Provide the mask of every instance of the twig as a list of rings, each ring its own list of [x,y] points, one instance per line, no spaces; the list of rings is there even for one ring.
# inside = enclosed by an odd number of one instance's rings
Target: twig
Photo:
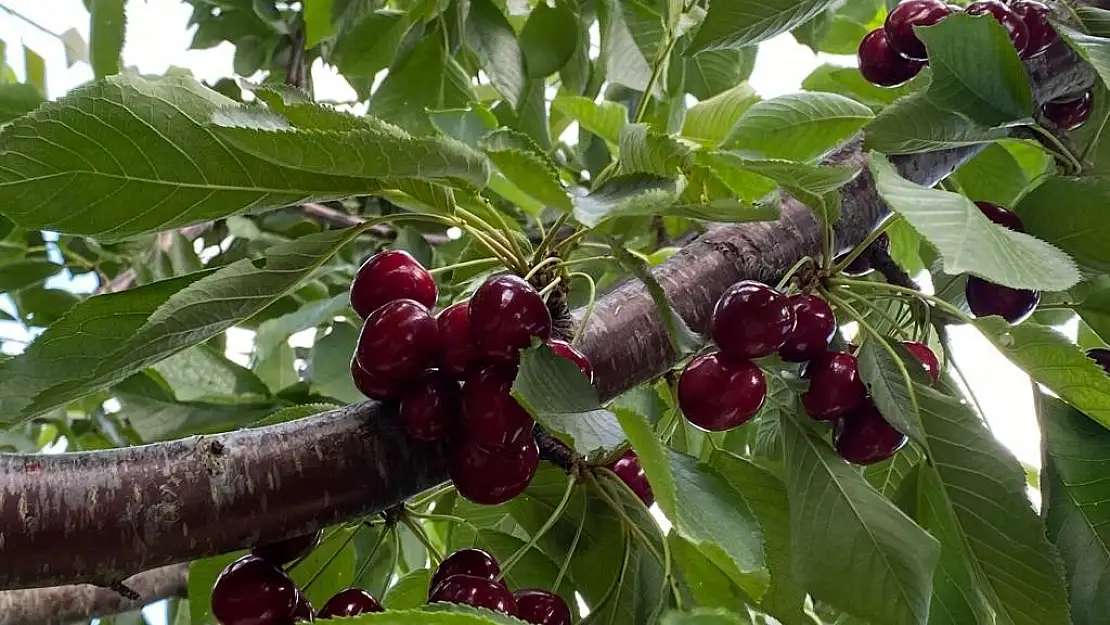
[[[300,210],[305,216],[321,222],[340,227],[349,227],[362,224],[366,221],[363,217],[351,214],[316,203],[305,203],[298,206]],[[379,224],[367,230],[368,234],[382,238],[391,240],[396,238],[397,232],[387,224]],[[444,234],[428,233],[422,233],[423,238],[431,245],[442,245],[448,243],[453,239]]]

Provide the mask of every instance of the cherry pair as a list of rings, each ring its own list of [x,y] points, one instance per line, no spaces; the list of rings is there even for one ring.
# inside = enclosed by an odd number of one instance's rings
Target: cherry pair
[[[562,598],[551,592],[539,589],[524,589],[511,592],[501,579],[502,575],[500,565],[492,555],[480,549],[471,548],[457,551],[443,560],[432,576],[429,589],[429,602],[459,603],[484,608],[513,616],[525,622],[537,625],[570,625],[572,618],[569,608]]]

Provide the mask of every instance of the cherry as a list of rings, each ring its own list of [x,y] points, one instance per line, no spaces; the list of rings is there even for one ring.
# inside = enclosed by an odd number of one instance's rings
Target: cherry
[[[758,358],[772,354],[782,346],[795,328],[796,322],[793,310],[785,296],[766,285],[756,281],[747,280],[731,285],[718,300],[712,314],[711,327],[712,338],[724,353],[737,359]]]
[[[432,364],[439,351],[438,334],[438,325],[425,306],[413,300],[403,299],[389,302],[370,315],[364,323],[356,349],[356,356],[359,366],[371,375],[399,381],[405,381],[417,378]]]
[[[593,370],[592,365],[588,358],[568,342],[558,339],[551,338],[546,341],[547,346],[557,355],[573,362],[592,384],[593,381]]]
[[[504,584],[482,577],[463,574],[450,576],[438,584],[432,591],[430,601],[465,604],[477,607],[481,607],[515,616],[517,615],[517,605],[512,594]]]
[[[432,576],[429,587],[433,591],[439,583],[452,576],[462,574],[480,577],[491,580],[495,580],[501,575],[501,569],[496,559],[489,552],[476,548],[467,548],[456,551],[441,562]]]
[[[441,349],[439,365],[442,370],[461,379],[466,374],[474,359],[474,349],[471,337],[471,332],[469,318],[469,301],[464,301],[452,305],[440,312],[437,319],[439,330]]]
[[[517,617],[524,621],[537,625],[571,625],[572,617],[569,608],[561,597],[545,590],[535,589],[523,589],[512,593],[517,605]]]
[[[219,575],[213,587],[211,602],[213,616],[223,625],[283,625],[292,619],[299,600],[299,593],[295,585],[286,574],[269,562],[253,555],[247,555],[228,565]]]
[[[1017,232],[1025,232],[1024,227],[1020,217],[1016,214],[998,205],[989,202],[981,201],[975,203],[981,213],[994,223]]]
[[[1010,324],[1015,325],[1029,317],[1034,311],[1040,300],[1040,293],[1036,291],[1012,288],[996,284],[975,276],[969,276],[965,288],[965,296],[971,311],[976,317],[999,316],[1007,320]]]
[[[348,588],[331,597],[318,612],[317,617],[323,619],[338,617],[348,617],[366,613],[383,612],[384,610],[378,600],[365,590],[358,588]]]
[[[532,437],[523,437],[518,441],[498,452],[491,452],[476,444],[467,442],[457,445],[452,451],[450,460],[449,473],[459,493],[472,502],[487,505],[497,505],[510,500],[525,490],[535,474],[539,461],[539,450]]]
[[[314,611],[311,604],[303,594],[299,593],[299,599],[293,615],[294,622],[306,622],[310,623],[314,622]]]
[[[893,87],[905,83],[917,75],[926,63],[905,58],[891,47],[885,31],[880,28],[870,32],[862,39],[857,54],[859,69],[864,78],[876,86]]]
[[[1091,358],[1105,370],[1110,375],[1110,349],[1102,348],[1091,348],[1086,353],[1087,357]]]
[[[932,350],[926,345],[920,342],[908,341],[904,341],[902,344],[922,365],[926,372],[935,384],[939,381],[940,375],[940,367],[938,358]]]
[[[1024,56],[1030,41],[1029,31],[1022,17],[1016,13],[1006,4],[999,0],[979,0],[966,7],[966,13],[972,15],[991,14],[1006,30],[1012,43],[1018,54]]]
[[[940,0],[908,0],[899,4],[888,14],[884,27],[889,46],[906,58],[917,61],[927,61],[927,49],[914,32],[914,26],[931,26],[938,23],[953,12],[952,8]]]
[[[412,438],[429,441],[443,441],[451,432],[451,427],[461,405],[459,385],[455,379],[443,372],[433,370],[426,372],[421,380],[408,388],[400,404],[399,415],[406,432]]]
[[[802,403],[807,412],[813,419],[821,421],[833,421],[859,408],[866,397],[866,389],[858,374],[858,366],[856,357],[847,352],[827,352],[807,366],[805,375],[810,381],[808,390],[802,394]]]
[[[258,546],[252,550],[252,554],[269,562],[275,566],[282,566],[304,556],[318,544],[322,536],[322,530],[318,530],[314,533],[298,536]]]
[[[1060,38],[1048,18],[1050,11],[1048,6],[1036,0],[1016,0],[1010,4],[1010,8],[1021,17],[1029,32],[1029,40],[1025,51],[1024,58],[1031,58],[1044,52]]]
[[[1093,97],[1090,89],[1077,97],[1068,99],[1050,101],[1043,106],[1044,116],[1057,127],[1064,131],[1075,130],[1084,124],[1091,114]]]
[[[358,364],[357,357],[353,357],[351,361],[351,374],[355,387],[366,397],[383,401],[395,400],[401,396],[402,384],[395,380],[368,373]]]
[[[797,321],[795,330],[779,350],[779,354],[782,359],[789,362],[805,362],[815,359],[825,352],[836,330],[836,319],[829,305],[818,296],[809,294],[798,294],[789,298],[790,305],[793,309]]]
[[[629,449],[608,466],[623,482],[629,486],[645,505],[650,507],[655,501],[653,491],[637,455],[634,450]]]
[[[687,420],[704,430],[713,431],[729,430],[746,422],[759,411],[766,396],[766,383],[762,370],[751,361],[744,359],[732,359],[718,352],[700,356],[691,361],[681,374],[678,385],[678,403]]]
[[[428,308],[434,307],[438,296],[438,290],[434,279],[426,269],[407,252],[400,250],[388,250],[376,254],[367,260],[358,270],[351,284],[350,293],[351,305],[359,316],[364,319],[385,304],[398,299],[413,299]]]
[[[486,280],[474,293],[469,304],[469,314],[472,338],[479,354],[492,358],[514,361],[518,358],[520,349],[529,347],[533,336],[546,340],[550,334],[552,325],[550,312],[538,292],[526,281],[516,275],[500,275]]]
[[[873,402],[867,401],[861,409],[837,421],[834,430],[834,447],[842,459],[855,464],[867,465],[882,461],[894,455],[908,440],[906,436],[888,423],[879,412]]]
[[[841,270],[843,274],[850,277],[855,277],[862,276],[872,271],[871,256],[872,251],[880,251],[884,253],[889,250],[889,238],[887,234],[883,233],[878,237],[860,254]],[[835,259],[839,262],[840,258]]]
[[[463,431],[470,442],[492,450],[501,449],[523,439],[530,438],[534,427],[534,422],[530,415],[510,394],[516,374],[515,367],[502,364],[484,366],[467,377],[462,393],[462,409],[461,422]]]

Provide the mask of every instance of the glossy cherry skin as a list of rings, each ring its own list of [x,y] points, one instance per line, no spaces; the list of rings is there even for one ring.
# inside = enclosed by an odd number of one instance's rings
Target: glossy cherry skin
[[[276,566],[283,566],[305,555],[318,544],[322,536],[322,531],[318,530],[314,533],[298,536],[258,546],[252,550],[252,554],[265,560]]]
[[[1029,40],[1023,58],[1030,58],[1045,52],[1050,46],[1058,40],[1059,36],[1049,21],[1050,10],[1048,6],[1036,0],[1017,0],[1010,4],[1010,8],[1021,17],[1029,32]]]
[[[746,280],[732,285],[720,297],[712,313],[711,334],[714,341],[723,353],[737,359],[759,358],[772,354],[782,346],[793,331],[796,323],[793,309],[785,296],[766,285],[756,281]]]
[[[517,370],[509,365],[494,364],[474,371],[466,380],[462,393],[461,430],[470,442],[492,450],[498,450],[521,440],[531,438],[535,423],[531,416],[510,394]]]
[[[1098,364],[1110,375],[1110,349],[1102,348],[1092,348],[1087,351],[1086,355]]]
[[[426,369],[434,363],[439,351],[438,323],[425,306],[415,301],[405,299],[389,302],[370,315],[364,323],[356,349],[356,357],[363,370],[374,376],[401,381],[413,380],[421,376]]]
[[[1035,310],[1040,300],[1040,293],[1036,291],[1012,288],[990,282],[976,276],[969,276],[965,288],[965,296],[971,312],[977,317],[1000,316],[1007,320],[1010,324],[1015,325],[1027,319]]]
[[[405,251],[397,250],[387,250],[374,255],[359,268],[351,284],[350,293],[351,305],[359,316],[364,319],[386,303],[400,299],[412,299],[430,309],[435,305],[438,295],[438,289],[433,277],[418,261]]]
[[[973,3],[966,8],[965,13],[972,15],[979,15],[990,14],[1000,23],[1007,32],[1012,43],[1019,55],[1025,56],[1030,40],[1029,31],[1022,17],[1016,13],[1006,4],[998,0],[980,0]]]
[[[935,353],[926,345],[919,342],[909,341],[905,341],[901,344],[919,361],[935,385],[940,379],[940,366],[939,361]]]
[[[223,625],[284,625],[291,621],[299,601],[299,592],[290,578],[282,571],[267,561],[249,554],[233,562],[220,573],[214,585],[211,598],[212,614]]]
[[[1093,98],[1091,90],[1087,90],[1080,97],[1067,100],[1057,100],[1046,103],[1043,107],[1043,112],[1046,118],[1061,130],[1068,131],[1075,130],[1084,124],[1090,116],[1093,106]]]
[[[440,312],[437,318],[441,351],[439,359],[439,368],[459,379],[463,378],[473,364],[475,355],[471,334],[469,318],[469,301],[464,301],[452,305]]]
[[[458,492],[472,502],[487,505],[497,505],[510,500],[525,490],[534,476],[539,464],[539,450],[532,437],[524,437],[517,442],[501,450],[492,452],[478,445],[466,442],[456,445],[451,454],[449,472]]]
[[[766,397],[766,382],[762,370],[750,360],[731,358],[718,352],[698,356],[686,366],[680,377],[678,385],[678,403],[687,420],[700,428],[710,431],[722,431],[734,428],[748,421],[758,412]]]
[[[608,466],[625,484],[627,484],[646,506],[651,506],[655,500],[651,486],[635,451],[630,448]]]
[[[403,391],[404,382],[367,373],[359,364],[356,356],[351,359],[351,375],[355,386],[364,396],[381,401],[390,401],[399,399]]]
[[[918,38],[914,31],[915,26],[931,26],[941,21],[953,12],[952,8],[940,0],[907,0],[894,8],[888,15],[884,25],[885,33],[891,47],[900,54],[908,59],[919,61],[926,61],[928,57],[924,43]]]
[[[517,605],[517,617],[526,622],[536,625],[572,625],[572,616],[569,608],[561,597],[545,590],[535,589],[523,589],[512,593]]]
[[[587,357],[568,342],[558,339],[551,338],[546,341],[547,346],[557,355],[574,363],[592,384],[593,381],[593,368],[591,363]]]
[[[298,623],[305,622],[310,623],[314,623],[314,611],[311,604],[303,594],[304,593],[299,593],[299,599],[293,615],[293,622]]]
[[[452,576],[462,574],[475,576],[495,581],[502,573],[498,562],[491,554],[484,550],[476,548],[467,548],[456,551],[442,561],[431,578],[429,586],[429,593],[442,581]]]
[[[504,584],[483,577],[462,574],[449,577],[438,584],[433,590],[429,602],[440,602],[464,604],[485,608],[514,616],[518,614],[516,602],[512,594]]]
[[[981,213],[994,223],[1017,232],[1024,232],[1024,226],[1019,216],[1015,213],[995,204],[988,202],[981,201],[975,203]]]
[[[907,443],[907,437],[889,424],[871,401],[867,401],[859,410],[837,421],[833,436],[835,449],[840,457],[849,462],[860,465],[868,465],[890,458]]]
[[[805,375],[810,381],[808,390],[802,394],[802,403],[810,417],[819,421],[833,421],[858,409],[864,402],[866,395],[866,389],[858,374],[858,365],[856,357],[846,352],[827,352],[807,366]]]
[[[419,440],[432,441],[440,441],[448,438],[461,408],[460,388],[458,382],[448,374],[435,370],[425,372],[423,378],[409,386],[401,401],[399,412],[400,419],[408,436]]]
[[[900,85],[914,78],[925,67],[925,62],[907,59],[891,47],[884,29],[880,28],[868,33],[862,40],[858,49],[857,56],[859,69],[864,78],[876,86],[891,87]]]
[[[499,275],[486,280],[474,293],[469,304],[469,317],[472,337],[478,354],[488,358],[513,361],[519,358],[519,350],[530,347],[532,336],[545,341],[551,333],[552,321],[548,308],[536,289],[520,277],[513,275]]]
[[[834,313],[826,302],[816,295],[808,294],[799,294],[790,297],[789,301],[797,321],[794,331],[779,350],[779,354],[782,359],[789,362],[805,362],[815,359],[825,352],[836,330],[836,321]]]
[[[323,619],[328,618],[353,616],[366,613],[383,612],[384,610],[378,600],[365,590],[358,588],[348,588],[331,597],[318,612],[317,617]]]

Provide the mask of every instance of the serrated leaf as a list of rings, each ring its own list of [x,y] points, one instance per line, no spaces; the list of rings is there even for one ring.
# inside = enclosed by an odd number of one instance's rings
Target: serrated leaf
[[[891,354],[877,343],[878,339],[868,339],[862,346],[858,355],[859,374],[881,414],[893,426],[920,444],[925,443],[925,434],[920,425],[919,406],[912,386],[907,382],[905,375],[910,376],[910,382],[927,383],[929,379],[923,367],[904,347],[895,343],[889,344],[898,354],[902,365],[906,371],[904,375]]]
[[[515,110],[523,100],[526,80],[524,55],[511,25],[499,8],[490,0],[471,0],[469,12],[466,23],[466,37],[468,46],[474,51],[482,68],[489,77],[491,82]]]
[[[813,70],[802,82],[802,88],[809,91],[836,93],[869,105],[883,107],[908,94],[913,83],[894,88],[879,87],[865,80],[857,68],[840,66],[831,64],[824,64]]]
[[[619,161],[621,173],[634,173],[641,172],[663,177],[679,175],[690,163],[690,148],[671,137],[651,132],[647,124],[630,124],[622,128],[619,140]]]
[[[629,116],[627,108],[622,104],[605,100],[599,103],[584,97],[559,93],[551,103],[552,109],[575,121],[584,129],[604,139],[614,145],[618,143],[621,131],[628,122]]]
[[[754,67],[758,51],[757,46],[738,50],[716,50],[697,53],[685,59],[685,76],[686,90],[700,100],[704,101],[747,80],[750,76]]]
[[[688,53],[724,48],[740,48],[752,45],[789,31],[808,21],[834,4],[831,0],[726,0],[711,4],[705,19],[690,45]]]
[[[7,123],[23,115],[32,111],[45,101],[40,92],[32,86],[24,83],[0,83],[0,125]]]
[[[875,150],[891,155],[934,151],[999,141],[1009,136],[1005,129],[998,128],[983,128],[962,115],[938,106],[921,92],[916,92],[884,108],[865,130],[865,149]]]
[[[1033,117],[1033,98],[1026,71],[1005,29],[990,15],[969,15],[959,12],[933,26],[921,28],[918,35],[928,51],[932,77],[926,96],[942,109],[956,111],[987,128],[1027,121]]]
[[[123,47],[126,27],[125,0],[91,0],[90,8],[90,61],[96,78],[100,79],[106,76],[119,73],[121,52]]]
[[[178,401],[204,401],[224,403],[235,403],[269,397],[269,391],[264,383],[248,369],[229,360],[210,346],[201,344],[182,351],[156,364],[152,367],[169,385]]]
[[[540,3],[533,8],[520,34],[520,44],[523,54],[528,76],[532,78],[543,78],[560,70],[572,57],[579,44],[579,18],[572,10],[561,4],[553,8],[544,3]]]
[[[758,158],[776,158],[795,161],[808,161],[817,159],[836,148],[875,117],[869,108],[844,96],[828,93],[801,92],[762,101],[753,105],[741,116],[724,144],[725,148],[738,151],[747,156]]]
[[[1029,181],[1021,165],[1011,152],[1001,143],[987,146],[955,172],[954,177],[964,194],[974,201],[985,201],[1008,207],[1013,206],[1014,202],[1025,188]],[[1035,230],[1032,234],[1053,243],[1053,241]]]
[[[561,183],[555,165],[550,159],[529,136],[507,128],[501,128],[485,136],[481,142],[483,151],[496,166],[504,177],[530,195],[544,203],[564,212],[572,210],[571,200]]]
[[[1110,250],[1106,244],[1110,226],[1106,218],[1105,209],[1110,198],[1110,180],[1098,178],[1069,178],[1055,176],[1044,178],[1041,183],[1022,197],[1014,210],[1021,218],[1027,232],[1058,247],[1071,256],[1083,267],[1098,272],[1110,271]]]
[[[761,99],[748,82],[743,82],[694,105],[687,110],[681,134],[685,137],[711,147],[718,145],[731,134],[736,123],[746,110]]]
[[[588,195],[574,198],[574,217],[585,226],[593,227],[611,217],[635,215],[652,215],[662,213],[678,199],[686,185],[683,177],[674,178],[638,173],[615,176],[609,179]]]
[[[944,271],[949,274],[971,273],[995,283],[1011,287],[1053,291],[1066,289],[1078,282],[1080,276],[1072,260],[1057,248],[1026,234],[1013,231],[993,223],[965,196],[937,189],[928,189],[902,178],[883,155],[872,152],[869,156],[869,163],[879,195],[920,234],[936,247],[943,260]]]

